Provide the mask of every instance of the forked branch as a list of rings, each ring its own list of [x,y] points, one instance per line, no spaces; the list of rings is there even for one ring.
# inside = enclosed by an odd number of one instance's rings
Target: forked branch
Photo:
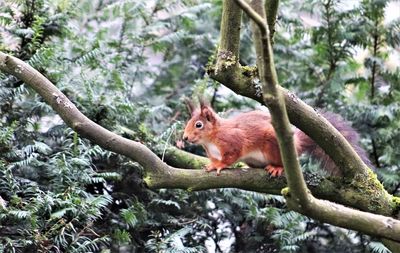
[[[288,180],[288,187],[282,192],[290,208],[311,217],[324,222],[360,231],[371,235],[380,236],[400,243],[400,235],[394,235],[400,232],[400,221],[387,217],[373,214],[352,209],[327,201],[316,199],[308,190],[306,185],[298,162],[293,139],[293,133],[291,129],[283,97],[279,88],[274,62],[273,54],[268,26],[265,18],[265,10],[260,10],[261,15],[252,9],[252,7],[242,0],[235,0],[243,10],[257,25],[260,31],[259,44],[262,48],[258,52],[257,58],[261,59],[258,63],[259,74],[263,89],[263,99],[270,111],[274,128],[276,132],[285,169],[285,174]]]

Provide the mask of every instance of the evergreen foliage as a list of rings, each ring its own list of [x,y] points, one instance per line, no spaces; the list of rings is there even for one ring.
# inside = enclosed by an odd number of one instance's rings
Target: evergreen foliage
[[[69,128],[37,94],[23,83],[0,72],[0,252],[205,252],[207,248],[214,248],[216,252],[389,252],[383,245],[364,235],[320,223],[285,209],[284,199],[280,197],[233,189],[223,189],[195,192],[176,190],[149,191],[142,182],[142,167],[128,159],[105,150],[82,138]],[[144,1],[114,0],[81,1],[51,0],[7,0],[0,4],[0,49],[26,61],[40,71],[71,99],[78,108],[93,121],[112,131],[143,143],[162,154],[167,146],[177,144],[188,115],[182,97],[205,93],[218,111],[253,108],[256,103],[235,96],[205,76],[205,66],[217,49],[222,1],[176,1],[168,0]],[[363,145],[370,155],[380,179],[391,193],[400,196],[400,153],[397,146],[400,141],[400,74],[398,62],[393,63],[393,56],[400,45],[400,18],[386,23],[384,15],[389,0],[363,0],[351,7],[344,1],[296,1],[281,1],[274,47],[279,78],[282,83],[311,105],[339,113],[351,122],[361,133]],[[255,63],[248,22],[245,17],[240,58],[247,64]],[[202,155],[200,147],[190,146],[186,150]],[[306,22],[305,18],[315,20],[311,25]],[[314,168],[311,161],[303,167]]]

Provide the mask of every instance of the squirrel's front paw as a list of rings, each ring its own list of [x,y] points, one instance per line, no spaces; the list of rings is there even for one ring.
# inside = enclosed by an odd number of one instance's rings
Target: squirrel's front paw
[[[206,172],[209,172],[217,169],[217,168],[213,166],[211,164],[204,167],[204,168]]]
[[[208,172],[215,170],[217,170],[217,173],[216,173],[218,177],[220,175],[220,171],[225,168],[223,167],[217,167],[211,164],[206,166],[205,167],[205,171]]]

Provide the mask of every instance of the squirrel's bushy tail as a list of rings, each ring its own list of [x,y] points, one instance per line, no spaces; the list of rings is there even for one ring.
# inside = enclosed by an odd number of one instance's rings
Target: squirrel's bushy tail
[[[355,129],[352,128],[349,122],[345,121],[341,116],[330,112],[322,112],[322,115],[344,136],[367,166],[371,167],[372,165],[369,159],[365,150],[359,146],[359,136]],[[332,159],[327,155],[323,149],[316,144],[310,137],[303,132],[299,130],[297,133],[301,144],[301,153],[307,153],[316,159],[321,162],[321,167],[333,175],[338,176],[342,174],[340,169],[336,165]]]

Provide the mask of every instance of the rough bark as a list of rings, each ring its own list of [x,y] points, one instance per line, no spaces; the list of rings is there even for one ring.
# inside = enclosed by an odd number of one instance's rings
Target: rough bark
[[[221,21],[221,29],[224,29],[219,43],[218,55],[216,67],[221,68],[225,67],[227,62],[230,62],[235,65],[238,61],[239,57],[240,37],[240,33],[242,12],[241,10],[234,1],[225,1]]]
[[[277,18],[278,12],[279,0],[267,0],[269,1],[265,1],[265,7],[267,15],[267,21],[270,34],[270,40],[273,45],[273,40],[275,32],[275,26]]]
[[[373,214],[345,207],[328,201],[315,198],[308,189],[304,180],[297,157],[293,136],[283,97],[281,91],[277,87],[279,86],[274,62],[272,46],[269,29],[267,22],[262,0],[253,0],[249,6],[244,0],[235,0],[238,4],[254,23],[253,27],[258,28],[254,35],[257,57],[257,65],[261,82],[263,94],[263,100],[271,112],[272,123],[276,133],[279,145],[288,185],[282,192],[287,202],[289,208],[318,220],[339,226],[349,228],[370,234],[393,240],[400,243],[400,235],[395,235],[400,229],[400,221],[392,218]],[[354,170],[352,174],[347,173],[347,176],[367,175],[368,169],[365,165],[359,163],[360,167]],[[350,154],[357,156],[354,151]]]

